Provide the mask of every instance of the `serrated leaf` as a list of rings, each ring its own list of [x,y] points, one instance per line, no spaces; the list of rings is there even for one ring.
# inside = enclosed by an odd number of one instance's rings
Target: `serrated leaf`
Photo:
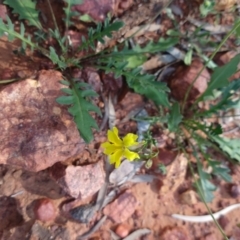
[[[231,157],[231,158],[236,160],[240,162],[240,139],[231,139],[224,137],[216,136],[212,136],[212,138],[215,142],[219,144],[219,147]]]
[[[212,174],[213,174],[220,177],[226,181],[227,182],[231,182],[232,179],[230,175],[229,176],[230,169],[226,167],[221,166],[221,163],[217,161],[209,160],[208,159],[208,163],[212,168]]]
[[[151,41],[144,47],[143,48],[138,45],[134,48],[131,50],[134,51],[136,53],[154,53],[162,51],[165,51],[169,49],[175,45],[179,42],[179,39],[175,38],[168,38],[166,39],[162,38],[161,37],[157,43],[155,43],[152,41]]]
[[[36,1],[28,0],[5,0],[4,3],[11,7],[13,9],[13,13],[17,13],[18,14],[20,19],[27,20],[29,24],[30,25],[35,26],[39,29],[43,28],[42,27],[38,17],[39,13],[36,9]]]
[[[48,56],[53,63],[59,65],[57,66],[61,69],[65,69],[67,67],[65,62],[60,59],[55,50],[53,47],[48,48],[50,49],[50,54]]]
[[[222,88],[223,87],[227,86],[229,82],[229,78],[237,71],[237,67],[240,61],[240,53],[233,58],[226,64],[224,66],[215,68],[210,81],[206,90],[197,100],[197,102],[201,101],[204,97],[211,96],[214,89]]]
[[[181,122],[183,117],[180,112],[180,107],[179,102],[178,104],[177,102],[173,104],[170,110],[168,122],[168,127],[169,131],[174,132],[178,130],[178,127],[180,123]]]
[[[210,202],[212,201],[214,197],[213,193],[216,189],[216,186],[209,181],[209,180],[211,177],[211,175],[203,170],[203,167],[198,158],[197,163],[198,170],[199,176],[199,178],[195,184],[194,184],[198,191],[200,191],[200,196],[202,196],[206,202]],[[201,189],[198,189],[199,188]]]
[[[239,99],[235,100],[232,100],[232,98],[237,90],[240,89],[240,79],[238,79],[227,84],[229,85],[219,90],[221,92],[220,99],[215,105],[209,106],[211,107],[207,110],[199,114],[202,116],[209,116],[213,114],[223,110],[226,111],[230,108],[232,108],[236,106],[239,102],[240,101]]]
[[[98,129],[97,123],[96,122],[90,114],[89,112],[95,112],[101,116],[101,112],[99,108],[87,100],[87,98],[98,95],[92,90],[88,89],[85,88],[88,87],[89,89],[89,85],[85,83],[81,82],[82,83],[79,82],[71,81],[71,91],[67,90],[64,90],[65,93],[69,94],[69,96],[65,96],[59,97],[56,101],[62,104],[69,104],[70,106],[68,110],[73,116],[76,124],[81,136],[84,140],[85,142],[89,143],[93,138],[92,128]],[[67,84],[64,81],[65,85]]]
[[[154,81],[154,76],[148,75],[147,74],[143,75],[141,75],[141,74],[134,77],[134,80],[129,79],[127,75],[126,76],[128,84],[131,88],[133,88],[135,92],[141,94],[145,96],[149,99],[153,101],[156,105],[162,105],[168,107],[170,106],[167,93],[165,93],[169,91],[165,84],[163,83]],[[125,74],[124,72],[123,75]]]

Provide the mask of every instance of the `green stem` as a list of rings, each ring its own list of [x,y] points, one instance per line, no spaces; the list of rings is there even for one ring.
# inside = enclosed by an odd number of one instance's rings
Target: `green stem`
[[[232,29],[224,38],[213,53],[212,54],[208,60],[202,68],[194,79],[194,80],[191,84],[187,90],[186,95],[185,95],[182,107],[182,114],[184,111],[187,99],[194,84],[198,78],[204,70],[210,61],[212,61],[214,57],[219,51],[224,44],[225,44],[228,39],[236,30],[236,29],[240,27],[240,20]],[[191,108],[192,109],[198,102],[202,100],[200,96],[194,103]]]

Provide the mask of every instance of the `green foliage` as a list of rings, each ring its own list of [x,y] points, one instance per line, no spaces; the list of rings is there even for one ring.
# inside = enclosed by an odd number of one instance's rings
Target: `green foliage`
[[[174,132],[175,132],[179,129],[179,125],[181,122],[183,117],[180,112],[180,107],[179,103],[175,102],[172,106],[169,113],[168,126],[169,131]]]
[[[210,109],[203,112],[197,115],[203,116],[207,116],[206,117],[219,112],[220,110],[221,112],[224,108],[225,111],[236,106],[239,103],[240,99],[234,100],[232,99],[233,91],[237,90],[235,89],[240,89],[240,79],[238,80],[233,81],[226,86],[221,89],[219,89],[220,93],[220,99],[216,104],[211,106]]]
[[[232,179],[230,175],[229,176],[230,169],[226,167],[222,166],[220,162],[212,160],[208,160],[208,165],[212,167],[212,174],[214,174],[216,176],[220,177],[226,181],[227,182],[231,182]]]
[[[214,197],[213,193],[216,189],[216,187],[215,185],[211,183],[210,178],[211,180],[211,175],[203,170],[203,167],[199,162],[198,167],[199,178],[195,184],[195,186],[197,189],[200,188],[199,190],[200,190],[204,199],[203,200],[207,202],[211,202],[212,201]]]
[[[221,67],[217,67],[214,71],[211,78],[209,85],[208,83],[208,87],[206,90],[200,97],[197,101],[200,101],[207,97],[212,95],[213,91],[213,90],[221,88],[227,86],[229,82],[229,78],[237,71],[237,67],[240,61],[240,54],[238,54],[228,62],[228,63]]]
[[[98,23],[96,28],[90,28],[88,34],[88,39],[82,37],[82,43],[78,50],[79,51],[85,50],[89,50],[89,48],[93,48],[91,49],[95,50],[95,46],[96,40],[102,42],[100,43],[104,43],[104,37],[106,36],[110,38],[112,37],[112,32],[115,31],[119,30],[123,25],[123,22],[119,21],[116,21],[112,23],[111,24],[108,18],[103,22],[105,23]]]
[[[215,1],[213,0],[203,0],[205,1],[201,4],[199,10],[200,8],[200,12],[203,17],[206,17],[208,14],[213,12],[215,4]]]
[[[71,106],[68,109],[69,113],[72,115],[80,133],[85,142],[89,143],[93,138],[93,134],[91,128],[99,129],[96,122],[90,114],[89,112],[91,111],[101,115],[101,113],[98,107],[92,104],[89,100],[93,97],[97,96],[96,92],[90,89],[89,85],[83,82],[78,82],[74,80],[71,80],[70,83],[71,88],[63,88],[62,91],[68,95],[66,96],[62,96],[56,99],[58,103]],[[69,82],[65,81],[60,82],[68,87]]]
[[[73,5],[77,4],[81,4],[82,2],[82,0],[63,0],[66,2],[67,6],[64,8],[63,8],[65,15],[64,21],[66,26],[66,28],[67,30],[72,23],[71,18],[77,14],[75,13],[71,10],[71,9]]]
[[[27,20],[30,26],[31,25],[37,27],[38,29],[42,29],[42,27],[38,17],[39,13],[36,9],[36,1],[32,0],[5,0],[4,3],[11,7],[13,9],[13,13],[17,13],[19,15],[19,19]]]
[[[27,45],[29,45],[32,49],[36,47],[37,45],[34,44],[31,40],[30,36],[26,37],[24,36],[25,32],[25,28],[23,24],[21,22],[20,29],[20,33],[16,32],[14,29],[14,25],[9,17],[7,15],[7,23],[4,23],[2,19],[0,17],[0,37],[4,36],[2,35],[7,35],[9,41],[13,41],[16,39],[20,39],[22,42],[22,46],[25,51]]]
[[[64,62],[64,58],[60,56],[60,59],[56,52],[54,48],[52,47],[50,47],[50,52],[48,57],[50,58],[53,63],[58,65],[59,68],[63,70],[66,69],[67,66],[65,60]]]
[[[222,150],[228,154],[231,158],[236,160],[240,162],[240,153],[239,148],[240,150],[240,139],[229,139],[225,137],[221,136],[212,136],[212,140],[216,142]]]

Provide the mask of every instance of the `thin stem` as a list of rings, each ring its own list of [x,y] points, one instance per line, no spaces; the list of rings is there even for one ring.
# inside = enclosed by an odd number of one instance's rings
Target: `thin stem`
[[[210,61],[212,61],[214,57],[219,51],[224,44],[225,44],[228,39],[236,30],[236,29],[240,27],[240,20],[232,29],[224,38],[212,54],[209,58],[208,60],[199,72],[192,83],[191,84],[187,90],[186,95],[185,95],[182,107],[182,112],[184,112],[185,107],[187,99],[194,84],[198,78],[204,70]],[[192,109],[198,102],[202,100],[201,95],[194,103],[191,108]]]

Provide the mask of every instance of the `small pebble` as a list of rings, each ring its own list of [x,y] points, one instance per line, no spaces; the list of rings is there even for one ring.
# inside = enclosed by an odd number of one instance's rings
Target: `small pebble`
[[[122,238],[123,238],[129,235],[130,229],[131,229],[129,225],[122,223],[123,224],[119,224],[118,227],[117,226],[115,233],[116,231],[116,234]]]
[[[42,199],[37,200],[34,207],[34,211],[36,219],[37,219],[43,222],[51,221],[55,219],[56,215],[56,211],[54,206],[51,200],[49,199],[44,198]]]
[[[230,195],[234,198],[236,198],[240,196],[240,186],[239,185],[233,184],[230,188]]]

